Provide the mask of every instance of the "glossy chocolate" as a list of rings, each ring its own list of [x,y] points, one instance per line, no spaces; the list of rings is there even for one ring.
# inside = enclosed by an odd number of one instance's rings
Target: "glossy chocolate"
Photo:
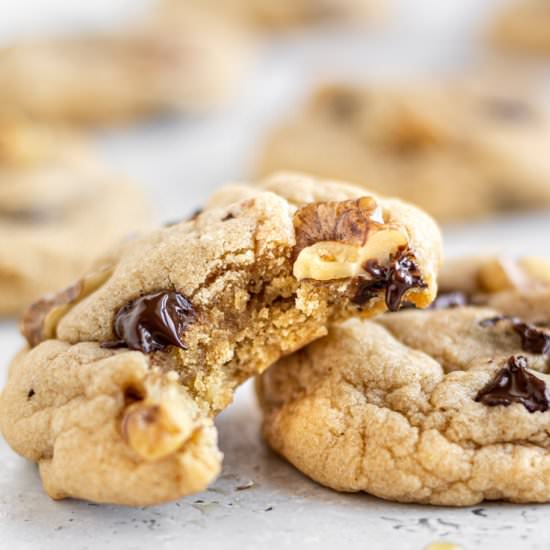
[[[363,267],[366,273],[370,275],[371,279],[360,278],[355,282],[352,301],[360,306],[364,305],[379,292],[385,289],[385,300],[389,311],[397,311],[401,308],[405,294],[413,288],[423,288],[427,286],[422,279],[417,265],[414,260],[412,254],[401,251],[391,258],[388,266],[382,266],[375,260],[368,260]]]
[[[169,346],[188,349],[183,339],[186,330],[196,319],[196,314],[190,301],[182,294],[172,291],[165,291],[143,296],[125,305],[117,312],[114,323],[114,331],[118,341],[102,343],[102,347],[126,347],[146,353],[165,350]]]
[[[528,362],[526,358],[521,356],[513,356],[508,360],[508,364],[496,374],[495,378],[478,393],[474,400],[488,406],[508,406],[514,403],[521,403],[530,413],[547,411],[549,407],[549,397],[545,382],[527,370]]]
[[[502,321],[510,321],[514,331],[520,336],[523,351],[535,354],[545,355],[550,353],[550,334],[542,328],[532,324],[528,324],[515,317],[505,316],[499,316],[487,319],[480,322],[480,326],[485,327],[493,326]]]

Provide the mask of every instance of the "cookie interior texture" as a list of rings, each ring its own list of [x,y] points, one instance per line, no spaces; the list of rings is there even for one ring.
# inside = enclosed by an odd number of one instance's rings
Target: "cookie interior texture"
[[[532,258],[527,263],[546,275],[542,278],[533,276],[534,270],[516,265],[514,269],[523,271],[523,284],[502,283],[501,272],[509,270],[511,263],[477,259],[450,264],[455,279],[440,282],[452,289],[464,264],[463,288],[456,290],[472,300],[445,308],[422,311],[410,310],[384,315],[373,321],[352,320],[331,329],[328,336],[280,362],[259,378],[258,389],[264,414],[263,432],[270,445],[303,472],[326,486],[342,491],[364,491],[389,500],[456,506],[472,505],[485,500],[507,500],[515,502],[548,502],[550,498],[550,445],[547,432],[549,415],[550,311],[550,262]],[[491,281],[500,280],[499,287],[487,291],[486,275]]]
[[[257,169],[261,175],[280,169],[302,170],[324,177],[339,178],[359,184],[388,196],[396,196],[416,204],[441,221],[477,218],[496,212],[539,207],[550,204],[550,165],[544,152],[550,144],[550,116],[544,104],[527,91],[496,77],[494,83],[486,80],[453,82],[430,86],[412,83],[401,87],[350,84],[321,86],[297,113],[274,129],[257,161]]]
[[[42,294],[56,289],[82,275],[93,263],[97,256],[105,253],[127,235],[149,228],[151,214],[145,198],[140,190],[102,167],[80,136],[71,132],[49,128],[36,123],[18,114],[1,112],[0,117],[0,315],[17,313]]]
[[[15,359],[0,405],[2,430],[9,444],[19,453],[39,463],[45,488],[55,499],[67,496],[133,505],[150,504],[173,499],[205,488],[219,472],[221,459],[211,418],[230,403],[236,386],[282,357],[325,335],[331,323],[353,316],[369,316],[387,309],[386,289],[380,287],[360,306],[353,301],[354,282],[351,277],[320,281],[295,278],[296,245],[300,237],[295,217],[313,202],[327,210],[356,215],[359,201],[369,198],[380,206],[386,224],[399,222],[410,238],[408,244],[423,285],[413,283],[401,299],[426,308],[435,296],[441,246],[437,225],[415,207],[366,195],[363,190],[337,183],[315,181],[299,175],[284,175],[264,183],[264,189],[240,186],[223,189],[202,214],[124,245],[117,258],[69,289],[36,303],[23,318],[22,329],[32,347]],[[74,468],[76,448],[81,448],[78,468]],[[103,373],[90,387],[96,371]],[[360,225],[368,238],[368,223]],[[356,234],[348,235],[349,242],[356,243]],[[389,247],[384,262],[395,251]],[[333,222],[342,225],[340,215]]]

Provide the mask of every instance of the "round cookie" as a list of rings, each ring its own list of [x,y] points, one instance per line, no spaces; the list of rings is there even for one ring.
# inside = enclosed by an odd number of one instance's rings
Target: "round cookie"
[[[257,163],[259,174],[268,174],[279,169],[302,170],[325,177],[340,178],[360,184],[388,196],[396,196],[416,204],[441,221],[474,218],[512,209],[541,208],[550,204],[550,159],[545,152],[550,145],[550,116],[542,104],[507,85],[448,82],[436,85],[412,85],[397,87],[346,85],[323,86],[313,94],[301,111],[275,129],[269,137]]]
[[[33,305],[22,319],[22,330],[30,345],[12,363],[7,385],[0,398],[0,427],[5,438],[16,452],[38,463],[45,490],[54,498],[72,497],[129,505],[149,505],[173,499],[204,489],[220,471],[221,455],[216,446],[212,417],[230,404],[235,388],[276,361],[326,334],[330,324],[354,316],[368,317],[407,301],[425,308],[435,297],[442,242],[435,223],[417,208],[368,195],[365,191],[341,184],[316,182],[298,175],[286,175],[257,188],[233,187],[233,200],[224,189],[203,214],[124,244],[111,260],[76,284]],[[311,189],[323,189],[324,201],[293,203],[282,196],[288,188],[297,197],[312,198]],[[371,273],[350,261],[354,258],[371,266]],[[330,278],[323,277],[329,268],[339,272]],[[397,237],[407,234],[406,248]]]
[[[532,280],[526,287],[501,286],[489,294],[485,284],[469,285],[470,295],[463,288],[457,292],[478,305],[443,302],[443,294],[434,308],[425,311],[407,310],[382,316],[375,321],[352,320],[331,329],[328,336],[273,366],[258,380],[258,390],[264,415],[263,434],[273,448],[311,478],[333,489],[351,492],[364,491],[384,499],[450,506],[469,506],[485,500],[506,500],[516,502],[550,502],[550,442],[547,432],[550,415],[550,329],[550,284],[533,279],[531,270],[524,270],[524,281]],[[550,262],[537,261],[538,268],[544,265],[548,282]],[[496,265],[494,261],[476,263],[481,268]],[[479,271],[474,278],[484,280]]]
[[[92,125],[107,125],[169,112],[200,112],[222,103],[231,94],[235,84],[240,80],[249,56],[248,40],[216,19],[198,10],[187,11],[178,17],[167,18],[151,16],[149,21],[114,32],[73,37],[47,38],[17,43],[0,51],[0,103],[16,107],[35,118],[46,122]]]
[[[83,142],[72,134],[41,127],[14,115],[0,115],[0,315],[17,313],[42,294],[67,284],[84,273],[96,259],[125,237],[148,226],[150,217],[149,207],[141,191],[102,169]]]

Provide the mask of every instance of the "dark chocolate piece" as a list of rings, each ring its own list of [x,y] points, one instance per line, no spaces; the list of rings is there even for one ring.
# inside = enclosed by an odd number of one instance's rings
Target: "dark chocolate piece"
[[[401,249],[397,254],[391,257],[388,266],[382,266],[375,260],[368,260],[362,268],[371,276],[370,280],[362,277],[355,282],[352,301],[360,306],[364,305],[379,292],[385,289],[385,298],[387,307],[391,311],[398,311],[401,307],[405,295],[411,288],[423,288],[427,286],[422,279],[417,265],[411,253]]]
[[[480,322],[480,326],[485,327],[493,326],[502,321],[510,321],[514,330],[521,337],[522,347],[523,351],[535,354],[545,355],[550,353],[550,334],[538,326],[526,323],[517,318],[508,316],[499,316],[487,319]]]
[[[182,294],[172,291],[164,291],[140,297],[128,303],[117,312],[114,323],[114,331],[118,340],[114,342],[104,342],[101,347],[114,348],[123,347],[148,353],[165,350],[168,346],[173,346],[183,349],[187,349],[183,337],[187,328],[196,320],[196,314],[190,301]]]
[[[471,299],[466,293],[459,291],[450,292],[440,293],[435,300],[429,309],[448,309],[460,307],[470,305]]]
[[[35,394],[35,390],[32,388],[28,391],[27,395],[27,399],[30,400]]]
[[[529,353],[545,355],[550,353],[550,335],[539,328],[517,320],[513,320],[513,327],[515,331],[521,338],[523,350]]]
[[[508,122],[520,122],[532,120],[534,115],[533,110],[529,104],[522,100],[513,98],[494,97],[487,99],[484,103],[485,109],[491,117]]]
[[[524,356],[513,356],[508,360],[508,364],[496,374],[495,378],[481,390],[477,394],[475,401],[480,402],[488,406],[508,406],[514,403],[521,403],[531,414],[537,411],[544,412],[548,410],[550,402],[545,382],[527,370],[528,362]]]
[[[346,122],[354,118],[361,108],[362,99],[352,92],[339,91],[330,96],[330,100],[328,104],[329,109],[332,116],[339,121]]]

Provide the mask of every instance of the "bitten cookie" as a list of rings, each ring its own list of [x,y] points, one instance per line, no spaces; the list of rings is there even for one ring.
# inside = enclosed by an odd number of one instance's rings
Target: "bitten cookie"
[[[0,315],[17,313],[41,295],[67,284],[84,273],[98,256],[105,253],[122,239],[149,226],[150,212],[145,198],[139,189],[126,183],[123,179],[104,170],[84,143],[76,135],[43,127],[13,114],[0,114]]]
[[[23,318],[22,331],[30,344],[11,365],[8,383],[0,399],[0,425],[5,438],[16,452],[38,463],[44,487],[53,498],[73,497],[129,505],[149,505],[173,499],[204,489],[218,474],[221,462],[212,417],[230,403],[236,386],[280,359],[327,333],[329,324],[353,316],[368,316],[406,301],[427,307],[435,296],[441,240],[434,222],[415,207],[375,197],[356,188],[288,175],[264,184],[266,190],[234,186],[231,192],[222,191],[205,212],[188,221],[162,229],[124,245],[117,258],[68,289],[34,304]],[[286,190],[302,203],[284,197]]]
[[[516,502],[550,502],[550,442],[547,431],[550,420],[550,375],[550,263],[533,259],[527,264],[476,262],[477,271],[469,263],[468,287],[440,297],[434,308],[424,311],[410,310],[384,315],[375,321],[352,320],[331,329],[327,337],[276,364],[259,379],[258,388],[264,415],[263,432],[270,445],[309,477],[333,489],[352,492],[364,491],[388,500],[463,507],[487,500],[506,500]],[[521,273],[521,284],[511,284],[516,278]],[[455,264],[455,276],[462,265]]]
[[[450,82],[446,85],[391,87],[348,85],[321,87],[309,100],[302,112],[292,117],[273,132],[260,156],[257,169],[263,175],[279,169],[302,170],[326,177],[340,178],[357,183],[389,196],[397,196],[418,205],[441,221],[481,217],[495,212],[548,206],[550,202],[550,158],[545,152],[550,145],[550,115],[543,106],[523,92],[512,91],[510,86]]]
[[[0,104],[16,107],[37,119],[53,122],[90,125],[106,125],[169,112],[199,112],[217,105],[231,94],[236,83],[241,79],[248,60],[248,41],[216,19],[194,10],[168,19],[153,16],[148,22],[109,33],[47,39],[18,43],[0,51]]]
[[[545,0],[524,0],[520,2],[516,0],[498,14],[493,23],[490,30],[492,40],[499,46],[507,49],[544,56],[550,56],[550,4]]]
[[[371,19],[382,11],[384,5],[378,0],[279,0],[275,2],[270,0],[164,0],[161,4],[161,9],[170,14],[184,14],[192,6],[207,10],[219,17],[235,22],[242,26],[257,29],[285,29],[319,23],[331,23],[345,21],[362,21]]]

